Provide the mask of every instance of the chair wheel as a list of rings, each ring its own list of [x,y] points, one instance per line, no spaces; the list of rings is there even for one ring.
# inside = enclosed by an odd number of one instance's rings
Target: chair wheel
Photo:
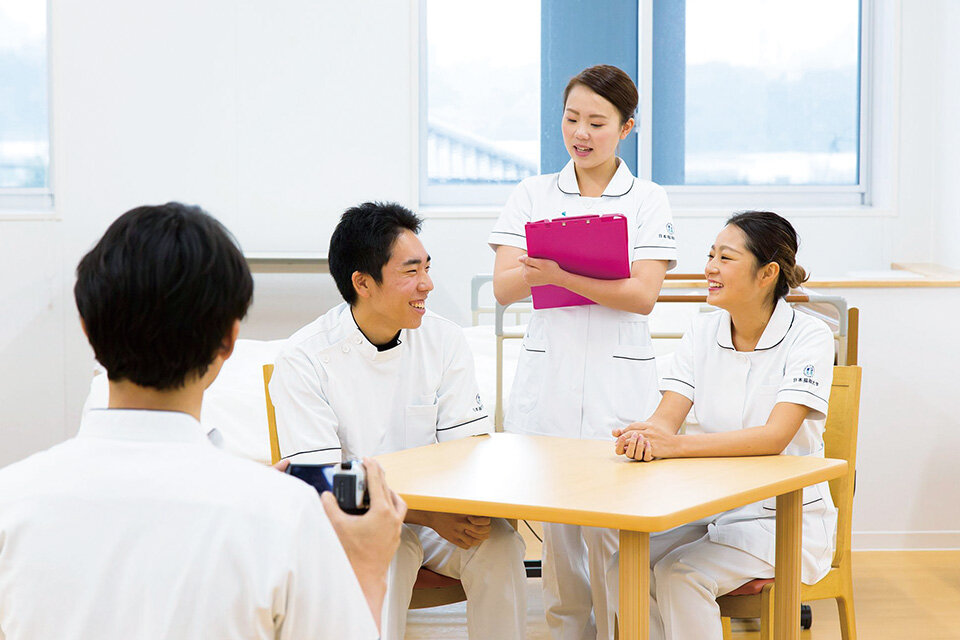
[[[805,630],[809,630],[812,625],[812,610],[810,605],[802,604],[801,607],[800,618],[801,628]]]

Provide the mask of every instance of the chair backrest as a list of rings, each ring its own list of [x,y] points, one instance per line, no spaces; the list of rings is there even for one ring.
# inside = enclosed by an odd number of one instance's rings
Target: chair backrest
[[[860,366],[835,366],[824,435],[825,456],[829,458],[842,459],[848,461],[848,473],[829,482],[830,492],[838,512],[836,548],[832,565],[838,567],[846,554],[850,554],[852,521],[852,510],[855,482],[857,439],[859,407],[862,372]]]
[[[274,369],[274,364],[263,364],[263,377],[266,409],[268,428],[271,456],[271,464],[275,464],[280,460],[280,456],[275,409],[270,396],[269,385]]]
[[[858,365],[859,314],[859,309],[856,307],[849,307],[848,314],[846,348],[846,365]]]

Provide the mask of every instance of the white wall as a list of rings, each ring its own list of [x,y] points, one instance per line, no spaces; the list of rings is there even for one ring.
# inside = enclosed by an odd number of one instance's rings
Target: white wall
[[[199,3],[182,0],[147,4],[102,0],[91,3],[56,3],[53,10],[54,135],[58,209],[67,222],[109,221],[111,213],[133,204],[177,198],[201,203],[231,227],[247,250],[320,250],[343,207],[363,198],[410,199],[410,147],[415,143],[409,90],[411,37],[409,8],[403,3],[236,2],[215,0]]]
[[[404,3],[233,2],[222,0],[196,3],[179,0],[148,4],[103,0],[90,3],[53,3],[51,8],[53,175],[58,222],[0,221],[3,315],[0,321],[0,465],[74,434],[92,370],[92,354],[79,329],[71,293],[74,265],[116,216],[135,205],[176,200],[201,204],[231,227],[247,251],[278,249],[322,251],[338,214],[345,206],[366,199],[392,199],[410,203],[413,180],[411,153],[416,134],[411,128],[411,7]],[[248,330],[252,338],[287,334],[336,300],[326,282],[309,276],[281,282],[264,275]]]
[[[76,428],[66,420],[64,385],[66,377],[64,346],[67,335],[64,318],[75,316],[63,295],[69,279],[65,276],[61,227],[57,222],[14,223],[0,222],[0,355],[0,466],[37,450],[47,447],[69,436]],[[73,369],[69,375],[82,379],[87,371]]]
[[[933,175],[936,182],[935,195],[932,207],[934,218],[934,243],[933,250],[936,262],[960,270],[960,178],[960,154],[957,149],[960,144],[960,77],[960,43],[955,36],[960,30],[960,2],[943,0],[939,4],[937,14],[938,28],[932,32],[937,39],[939,52],[936,92],[930,98],[936,114],[937,141],[931,150]]]
[[[53,137],[57,221],[0,221],[0,466],[73,435],[94,363],[79,328],[71,292],[75,263],[117,215],[137,204],[174,199],[201,204],[232,228],[247,250],[292,249],[321,250],[338,211],[365,199],[393,199],[412,205],[416,186],[414,88],[415,1],[387,3],[248,2],[175,0],[149,4],[99,0],[85,3],[52,3]],[[957,354],[950,351],[947,325],[930,327],[930,318],[942,312],[956,318],[959,290],[890,290],[847,292],[864,310],[861,351],[866,368],[856,529],[863,545],[935,544],[921,535],[905,543],[898,531],[953,531],[936,538],[958,548],[956,512],[934,511],[930,496],[943,495],[960,481],[960,472],[943,454],[956,444],[953,419],[943,404]],[[795,219],[804,241],[800,261],[818,277],[887,267],[891,261],[936,261],[960,267],[959,148],[944,141],[958,140],[957,32],[960,8],[950,0],[903,2],[900,36],[901,53],[898,206],[893,216],[806,216]],[[493,268],[485,239],[494,219],[429,217],[422,236],[434,259],[432,309],[467,323],[469,277]],[[335,289],[324,276],[258,275],[253,311],[243,330],[245,337],[282,337],[338,301]],[[698,270],[722,219],[677,217],[682,271]],[[890,340],[902,326],[889,312],[890,307],[904,308],[903,325],[927,327],[923,349],[908,349],[906,338]],[[895,496],[900,509],[892,515],[887,495]],[[909,445],[886,445],[907,436]]]
[[[960,512],[955,499],[960,476],[956,455],[960,448],[960,419],[956,410],[957,381],[955,363],[960,361],[960,341],[952,338],[960,311],[960,288],[932,289],[871,289],[829,290],[861,309],[859,363],[863,368],[854,523],[854,548],[960,548]]]

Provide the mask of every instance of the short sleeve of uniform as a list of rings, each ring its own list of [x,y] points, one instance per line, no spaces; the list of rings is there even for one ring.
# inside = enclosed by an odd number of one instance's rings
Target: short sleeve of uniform
[[[500,244],[526,250],[525,224],[531,220],[533,206],[529,183],[525,180],[518,185],[511,194],[500,215],[488,239],[489,245],[495,250]]]
[[[777,394],[777,402],[788,402],[806,406],[812,410],[807,418],[816,420],[825,419],[832,382],[834,354],[834,340],[830,329],[819,320],[810,319],[790,346],[785,365],[783,378]]]
[[[290,640],[305,638],[330,639],[348,638],[377,639],[378,633],[365,598],[340,543],[315,494],[305,497],[306,503],[294,530],[284,592],[279,595],[275,613],[279,617],[277,639]]]
[[[339,462],[341,458],[341,445],[338,434],[338,419],[327,400],[321,374],[306,354],[299,350],[282,351],[275,364],[275,369],[269,386],[271,399],[275,407],[279,445],[281,457],[300,464],[322,464]]]
[[[663,368],[659,382],[661,392],[672,391],[682,395],[693,401],[696,382],[694,378],[694,323],[693,322],[681,338],[678,345],[671,358],[668,358]]]
[[[489,433],[491,429],[489,415],[480,396],[471,352],[462,331],[457,328],[447,337],[444,356],[444,371],[438,391],[437,440],[441,442],[478,434]]]
[[[649,187],[649,191],[643,198],[639,206],[638,219],[631,261],[644,260],[665,260],[669,262],[668,269],[675,268],[677,260],[677,249],[671,210],[666,193],[661,186],[651,183],[646,183]]]

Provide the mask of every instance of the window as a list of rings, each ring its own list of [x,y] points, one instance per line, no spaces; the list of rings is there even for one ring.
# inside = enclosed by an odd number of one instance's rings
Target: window
[[[665,185],[859,185],[859,3],[855,0],[807,0],[801,4],[753,0],[719,3],[708,0],[686,0],[685,15],[659,10],[655,1],[653,65],[667,78],[653,91],[653,179]],[[656,22],[661,15],[666,24],[658,31]]]
[[[433,204],[485,204],[504,201],[515,184],[525,177],[539,173],[540,137],[540,0],[490,0],[480,3],[451,2],[447,0],[425,0],[421,5],[422,16],[421,85],[421,197],[422,202]]]
[[[511,186],[530,172],[557,171],[567,157],[539,125],[537,114],[551,127],[550,99],[575,71],[601,61],[616,64],[636,77],[641,94],[636,151],[627,143],[620,152],[637,174],[666,186],[675,208],[777,207],[855,207],[870,203],[869,50],[868,10],[875,4],[869,0],[811,0],[801,3],[742,0],[720,3],[709,0],[608,0],[598,12],[596,4],[570,0],[503,4],[423,0],[425,61],[421,65],[421,203],[426,204],[502,204]],[[499,173],[491,171],[479,150],[493,147],[502,158],[526,159],[528,164],[497,164]],[[591,37],[571,37],[569,24]],[[535,89],[542,88],[546,102],[540,109]]]
[[[50,160],[47,58],[47,3],[43,0],[6,0],[0,7],[0,207],[32,208],[38,205],[49,204],[50,182],[49,170]]]

